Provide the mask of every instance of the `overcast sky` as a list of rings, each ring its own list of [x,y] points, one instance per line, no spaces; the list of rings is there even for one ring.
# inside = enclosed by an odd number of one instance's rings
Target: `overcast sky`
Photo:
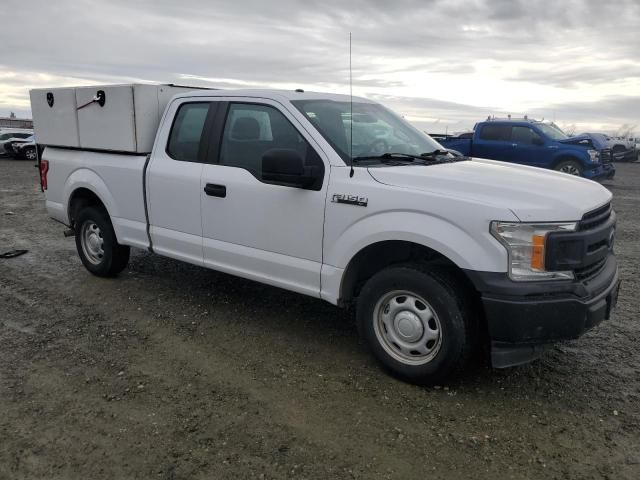
[[[4,0],[0,38],[0,117],[13,110],[20,116],[29,116],[28,88],[99,83],[150,81],[235,88],[252,87],[293,88],[348,93],[348,32],[353,32],[354,94],[380,100],[420,127],[431,132],[464,130],[488,115],[522,114],[556,120],[560,125],[575,125],[576,130],[615,130],[624,124],[640,126],[640,0],[369,0],[252,0],[215,1],[211,0]]]

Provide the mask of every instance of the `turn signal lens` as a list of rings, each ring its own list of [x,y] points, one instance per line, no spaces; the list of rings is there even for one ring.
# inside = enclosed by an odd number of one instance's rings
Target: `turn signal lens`
[[[533,235],[532,240],[531,265],[531,269],[543,271],[544,269],[545,243],[545,236],[541,235]]]

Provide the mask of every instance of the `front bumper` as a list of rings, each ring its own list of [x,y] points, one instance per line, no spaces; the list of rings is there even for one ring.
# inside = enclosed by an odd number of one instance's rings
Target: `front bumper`
[[[609,317],[612,310],[615,306],[620,282],[615,256],[609,254],[603,267],[597,275],[585,281],[539,282],[512,282],[506,274],[485,272],[468,272],[469,276],[481,295],[491,343],[492,365],[499,368],[522,364],[537,358],[547,346],[558,341],[577,338]]]
[[[603,163],[598,165],[594,168],[583,171],[582,176],[586,178],[595,180],[602,179],[609,179],[614,178],[616,172],[615,167],[612,163]]]
[[[634,148],[632,149],[628,149],[624,154],[621,159],[621,161],[628,162],[633,162],[637,160],[638,156],[638,150]]]
[[[15,151],[13,145],[9,144],[5,144],[4,149],[5,156],[6,155],[11,157],[15,155]]]

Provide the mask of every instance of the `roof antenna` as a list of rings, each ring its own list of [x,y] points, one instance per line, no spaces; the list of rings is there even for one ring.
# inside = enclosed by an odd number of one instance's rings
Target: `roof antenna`
[[[349,32],[349,70],[350,92],[350,170],[349,174],[350,178],[354,176],[353,159],[353,108],[352,85],[352,34],[353,33]]]

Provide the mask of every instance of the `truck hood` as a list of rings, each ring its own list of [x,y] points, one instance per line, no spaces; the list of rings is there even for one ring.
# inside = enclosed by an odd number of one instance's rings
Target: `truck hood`
[[[587,148],[594,148],[600,150],[606,148],[607,144],[602,138],[600,138],[596,135],[587,133],[575,136],[563,140],[559,140],[560,143],[583,146]]]
[[[522,221],[578,221],[586,213],[609,202],[613,196],[606,188],[593,181],[549,170],[482,159],[471,160],[427,166],[419,165],[369,167],[369,173],[378,182],[397,187],[428,192],[440,197],[453,197],[509,210]]]

